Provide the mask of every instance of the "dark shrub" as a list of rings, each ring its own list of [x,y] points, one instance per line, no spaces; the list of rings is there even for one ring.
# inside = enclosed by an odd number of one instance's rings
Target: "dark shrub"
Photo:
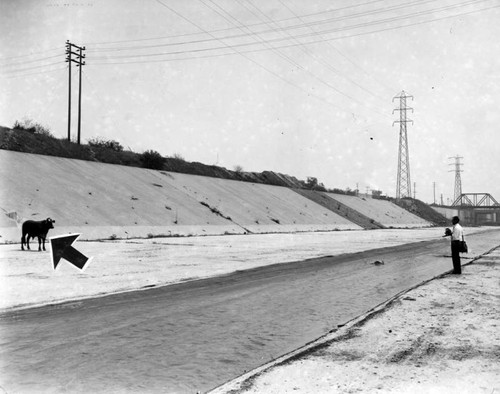
[[[97,137],[96,138],[92,138],[88,140],[88,145],[92,147],[95,147],[108,149],[112,150],[116,152],[122,152],[123,150],[123,146],[118,142],[114,140],[104,140],[103,138]]]
[[[35,134],[43,135],[44,136],[54,138],[50,130],[46,127],[41,124],[30,119],[25,119],[21,122],[20,122],[16,120],[13,127],[13,130],[22,130]]]
[[[140,155],[140,159],[143,167],[152,169],[156,169],[159,170],[163,168],[164,158],[157,152],[153,150],[147,150]]]

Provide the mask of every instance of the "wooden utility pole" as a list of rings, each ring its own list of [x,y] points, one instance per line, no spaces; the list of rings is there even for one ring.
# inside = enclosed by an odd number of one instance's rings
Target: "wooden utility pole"
[[[71,138],[70,132],[71,134],[71,126],[70,128],[71,122],[71,65],[72,61],[71,56],[71,48],[69,40],[67,40],[66,45],[66,52],[67,56],[66,60],[69,64],[69,79],[68,84],[69,88],[68,97],[68,133],[67,137],[68,141],[69,142]]]
[[[68,39],[66,45],[66,53],[67,57],[65,61],[69,63],[69,78],[68,111],[68,141],[72,140],[71,139],[71,62],[76,63],[77,67],[79,67],[79,91],[78,114],[78,128],[77,143],[80,144],[81,130],[81,104],[82,82],[82,66],[86,64],[84,60],[85,56],[83,53],[86,47],[81,47],[71,43]],[[74,52],[73,49],[79,50],[78,52]],[[73,54],[76,58],[71,58]]]
[[[78,112],[78,126],[77,143],[80,144],[81,132],[81,105],[82,83],[82,68],[85,63],[81,61],[83,59],[82,50],[86,48],[84,46],[83,49],[79,47],[80,61],[80,63],[76,66],[79,67],[79,91]]]

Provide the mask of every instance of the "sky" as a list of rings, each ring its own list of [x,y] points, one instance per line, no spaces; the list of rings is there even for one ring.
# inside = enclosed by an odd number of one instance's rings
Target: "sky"
[[[500,140],[498,129],[500,122],[500,0],[255,0],[0,0],[0,125],[12,127],[15,121],[30,119],[47,127],[58,138],[67,138],[68,120],[69,71],[65,51],[66,40],[85,49],[85,64],[82,68],[81,139],[84,144],[91,138],[111,139],[136,152],[153,149],[165,156],[180,156],[184,159],[233,169],[240,165],[244,171],[277,171],[305,180],[311,175],[328,188],[378,190],[392,197],[396,196],[400,131],[400,97],[403,91],[407,97],[407,138],[412,195],[426,202],[453,202],[455,189],[455,158],[460,156],[462,193],[489,193],[500,202]],[[72,84],[71,139],[77,138],[79,68],[72,62]]]

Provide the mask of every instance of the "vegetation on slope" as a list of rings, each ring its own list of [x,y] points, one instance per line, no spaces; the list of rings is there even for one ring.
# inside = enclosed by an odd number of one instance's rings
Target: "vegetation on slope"
[[[37,154],[123,165],[205,176],[291,187],[307,187],[307,183],[294,177],[269,171],[265,171],[261,173],[245,172],[239,168],[235,172],[222,167],[211,165],[207,165],[197,162],[188,162],[179,155],[171,157],[163,157],[153,150],[148,150],[142,153],[137,153],[123,148],[118,142],[110,140],[94,139],[89,140],[87,144],[79,144],[62,139],[55,138],[46,130],[38,130],[37,128],[24,126],[16,122],[17,128],[11,129],[4,127],[0,127],[0,149]]]
[[[244,172],[241,166],[236,166],[234,171],[218,166],[186,161],[180,155],[176,154],[171,157],[163,157],[157,152],[153,150],[148,150],[142,153],[138,153],[128,150],[124,150],[122,145],[118,141],[93,138],[87,141],[87,144],[79,144],[63,139],[55,138],[47,128],[30,120],[26,120],[22,122],[16,122],[13,129],[0,126],[0,149],[36,154],[53,156],[129,166],[148,168],[166,171],[243,181],[303,189],[327,191],[323,184],[318,182],[317,178],[308,177],[307,181],[300,180],[292,176],[271,171],[258,172]],[[342,194],[354,194],[350,190],[344,191],[339,189],[327,190],[329,191]]]

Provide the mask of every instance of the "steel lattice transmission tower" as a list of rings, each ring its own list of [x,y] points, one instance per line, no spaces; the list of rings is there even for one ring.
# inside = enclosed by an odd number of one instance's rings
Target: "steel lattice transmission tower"
[[[462,157],[458,156],[453,157],[449,157],[449,159],[455,159],[455,163],[451,163],[448,165],[454,165],[455,169],[448,172],[450,172],[454,171],[455,173],[455,177],[454,198],[454,204],[459,200],[462,194],[462,186],[460,172],[464,172],[461,170],[461,166],[464,164],[459,161],[464,158]]]
[[[413,96],[406,94],[404,90],[399,95],[394,97],[392,100],[399,99],[399,108],[393,110],[393,115],[395,110],[400,112],[400,120],[393,122],[393,127],[396,122],[400,124],[399,144],[398,165],[396,199],[407,197],[412,197],[411,188],[409,154],[407,132],[407,123],[409,122],[413,123],[412,120],[407,119],[407,111],[410,110],[413,112],[413,108],[407,107],[406,101],[410,97],[413,101]]]

